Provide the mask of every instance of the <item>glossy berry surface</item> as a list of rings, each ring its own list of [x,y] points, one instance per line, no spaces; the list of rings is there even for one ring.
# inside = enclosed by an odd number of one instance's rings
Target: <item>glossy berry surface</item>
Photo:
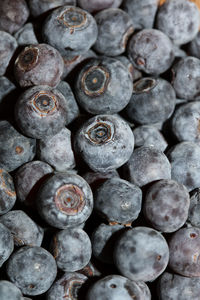
[[[6,213],[10,210],[11,210],[15,203],[16,199],[16,193],[14,184],[12,176],[7,172],[3,169],[0,169],[0,215],[2,215]]]
[[[15,300],[22,300],[23,298],[22,294],[19,288],[18,288],[12,283],[6,280],[0,280],[0,290],[1,300],[6,300],[10,299]]]
[[[17,42],[15,38],[11,35],[8,33],[4,31],[0,31],[0,58],[1,62],[0,69],[0,76],[4,75],[11,59],[17,47]]]
[[[7,227],[0,223],[0,265],[1,267],[4,263],[10,256],[14,249],[14,243],[13,238],[11,233]]]

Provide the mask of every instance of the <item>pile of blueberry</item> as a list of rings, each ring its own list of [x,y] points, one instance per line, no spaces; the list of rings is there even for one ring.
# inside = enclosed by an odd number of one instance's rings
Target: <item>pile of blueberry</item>
[[[200,300],[200,295],[200,8],[199,1],[186,0],[0,0],[0,300],[151,300]]]

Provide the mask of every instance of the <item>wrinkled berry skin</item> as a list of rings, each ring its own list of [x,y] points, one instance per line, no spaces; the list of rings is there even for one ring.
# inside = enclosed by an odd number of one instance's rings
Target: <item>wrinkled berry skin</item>
[[[131,97],[133,89],[132,79],[130,74],[126,67],[119,61],[113,58],[102,57],[104,58],[95,58],[88,61],[81,70],[77,78],[75,86],[75,90],[77,98],[78,103],[88,112],[94,114],[113,114],[118,112],[122,110],[128,103]]]
[[[67,114],[66,101],[63,95],[56,89],[46,86],[36,86],[30,88],[20,95],[17,102],[15,106],[15,119],[19,127],[24,134],[33,138],[41,139],[57,134],[65,125],[67,121]]]
[[[82,286],[88,278],[82,274],[76,272],[70,273],[72,272],[67,272],[58,280],[54,282],[54,283],[47,293],[46,298],[46,300],[65,299],[65,298],[69,300],[76,300],[79,298],[80,290]]]
[[[41,247],[37,247],[25,246],[13,253],[8,262],[7,267],[7,274],[10,280],[18,287],[19,287],[23,294],[32,296],[39,295],[47,291],[50,287],[55,279],[57,273],[57,269],[55,260],[51,254],[48,251]]]
[[[197,34],[199,30],[200,22],[200,17],[198,7],[192,1],[178,0],[175,1],[167,0],[164,4],[159,7],[157,17],[157,28],[163,32],[172,40],[174,44],[180,45],[185,44],[193,40]]]
[[[164,33],[158,30],[154,29],[143,29],[131,37],[128,47],[128,55],[130,59],[133,63],[135,67],[144,72],[148,74],[158,75],[164,72],[170,68],[172,63],[174,59],[174,54],[172,42],[170,40]]]
[[[81,155],[84,160],[93,171],[98,172],[107,172],[114,169],[118,168],[128,161],[133,151],[134,145],[134,137],[132,132],[129,126],[126,122],[116,115],[98,115],[88,120],[80,129],[77,134],[75,138],[75,147]]]
[[[27,20],[29,15],[29,10],[25,0],[14,0],[16,1],[10,0],[1,0],[0,5],[0,30],[4,30],[12,34],[14,33],[22,27]]]
[[[188,219],[187,222],[193,226],[195,227],[199,227],[200,229],[200,217],[199,219],[200,211],[200,189],[198,188],[194,190],[193,190],[191,194],[190,202],[190,206],[188,215]]]
[[[91,258],[92,252],[91,243],[89,238],[86,232],[80,228],[75,228],[73,229],[66,229],[58,232],[54,237],[51,246],[52,252],[56,261],[58,268],[66,272],[74,272],[79,270],[86,266],[89,262]]]
[[[78,55],[84,53],[89,50],[91,46],[96,42],[97,36],[98,31],[96,22],[94,18],[88,12],[77,7],[69,6],[63,6],[59,8],[54,10],[47,18],[43,27],[43,36],[45,41],[57,49],[62,53],[66,55],[73,56]]]
[[[79,6],[83,9],[89,11],[91,13],[95,13],[102,10],[109,8],[116,8],[120,6],[122,2],[122,0],[77,0],[78,2],[78,6]]]
[[[200,159],[199,161],[200,153],[200,147],[194,143],[190,142],[182,142],[177,144],[169,150],[168,154],[168,158],[171,164],[171,171],[172,179],[186,186],[189,192],[190,191],[200,186]]]
[[[9,229],[13,236],[15,245],[18,246],[22,246],[26,245],[33,246],[40,246],[42,242],[43,238],[43,229],[36,224],[24,211],[20,210],[13,210],[0,217],[0,223],[1,223]]]
[[[198,262],[199,258],[200,244],[200,229],[196,227],[191,227],[189,228],[184,228],[180,229],[173,234],[169,242],[169,252],[170,250],[169,266],[173,271],[181,275],[188,277],[200,277],[200,266]]]
[[[187,190],[183,185],[176,182],[172,180],[160,180],[152,185],[148,191],[145,197],[144,208],[144,214],[149,223],[153,226],[152,227],[162,232],[173,232],[177,230],[183,226],[187,220],[190,202],[189,194]]]
[[[16,40],[13,36],[8,33],[4,31],[0,31],[0,62],[1,60],[0,69],[0,76],[4,75],[11,59],[18,45]]]
[[[39,43],[35,34],[33,24],[31,23],[26,23],[21,29],[16,32],[14,36],[16,39],[19,46],[23,46],[24,47],[30,45],[37,45]]]
[[[14,185],[12,176],[7,172],[3,169],[0,169],[0,215],[2,215],[6,213],[10,210],[11,210],[15,203],[16,199],[16,194],[15,187]]]
[[[92,211],[93,207],[93,196],[90,187],[84,179],[78,175],[69,172],[67,173],[57,173],[45,181],[40,189],[38,193],[37,200],[38,211],[41,216],[46,222],[52,226],[60,229],[64,229],[69,227],[73,227],[83,223],[88,219]]]
[[[200,289],[200,278],[190,278],[167,272],[164,272],[159,279],[157,286],[158,294],[160,300],[180,300],[178,299],[187,300],[197,300],[199,299]]]
[[[44,44],[36,44],[38,45],[33,45],[25,47],[25,49],[20,53],[15,62],[14,71],[15,76],[16,80],[22,88],[29,87],[36,85],[46,85],[54,87],[59,83],[63,72],[64,64],[62,57],[58,51],[50,45]]]
[[[134,83],[133,88],[133,93],[131,99],[128,104],[126,108],[126,112],[130,120],[136,122],[140,124],[150,124],[159,122],[163,122],[169,118],[172,114],[174,110],[176,102],[176,97],[175,92],[173,88],[169,82],[163,79],[159,78],[155,78],[145,77]]]
[[[157,278],[165,269],[168,263],[169,257],[169,251],[167,243],[163,236],[157,231],[151,228],[147,227],[136,227],[130,229],[124,233],[122,235],[116,244],[114,252],[114,257],[115,263],[121,274],[126,277],[132,280],[139,281],[139,280],[146,281],[151,281]]]
[[[200,59],[200,32],[198,32],[198,33],[194,39],[189,43],[188,47],[188,51],[189,55],[193,56]]]
[[[24,299],[21,292],[19,288],[18,288],[12,283],[8,281],[4,280],[0,280],[0,290],[1,300],[6,300],[10,299],[15,300],[20,300]]]
[[[76,0],[56,0],[52,1],[46,0],[28,0],[28,4],[30,9],[30,12],[32,16],[37,17],[44,13],[56,8],[60,6],[67,5],[75,6],[76,4]]]
[[[136,220],[139,214],[141,209],[142,197],[142,193],[140,188],[129,182],[125,180],[118,178],[109,179],[99,187],[95,194],[94,209],[108,221],[111,222],[123,224],[127,224],[131,223]]]
[[[189,56],[186,57],[181,59],[180,59],[176,65],[172,67],[173,77],[172,84],[175,90],[177,97],[183,99],[189,100],[193,100],[196,98],[195,97],[199,96],[200,90],[200,60],[197,58]]]
[[[28,138],[24,136],[17,131],[15,129],[9,122],[5,121],[0,121],[0,154],[1,152],[0,159],[0,168],[2,168],[8,172],[10,172],[16,169],[25,163],[32,160],[34,158],[36,150],[36,142],[34,139]]]
[[[14,243],[12,235],[10,231],[4,225],[0,223],[0,267],[2,266],[5,261],[9,258],[14,249]]]
[[[94,45],[94,49],[101,54],[108,56],[116,56],[122,54],[126,50],[127,42],[134,30],[133,24],[130,17],[127,13],[120,9],[116,8],[111,8],[103,10],[95,15],[95,19],[97,23],[98,29],[98,36],[96,41]]]
[[[163,152],[153,147],[147,147],[143,146],[134,150],[132,155],[127,163],[124,167],[126,174],[127,180],[128,180],[138,186],[141,187],[154,181],[162,179],[171,179],[171,167],[169,162],[167,158]]]

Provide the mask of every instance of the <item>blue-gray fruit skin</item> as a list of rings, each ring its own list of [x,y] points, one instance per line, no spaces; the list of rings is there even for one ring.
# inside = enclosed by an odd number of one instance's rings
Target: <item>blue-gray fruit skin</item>
[[[0,169],[0,215],[2,215],[6,213],[10,210],[11,210],[15,203],[16,199],[16,193],[14,184],[12,176],[9,173],[2,169]]]
[[[177,230],[183,226],[187,220],[190,202],[189,194],[185,186],[176,182],[172,180],[160,180],[153,184],[146,193],[144,205],[144,214],[146,218],[152,227],[162,232],[173,232]]]
[[[177,97],[183,99],[189,100],[193,100],[199,95],[200,89],[200,61],[199,59],[195,57],[188,56],[186,57],[181,59],[174,65],[172,69],[173,75],[172,84],[175,90]]]
[[[134,30],[133,24],[131,19],[129,15],[124,11],[120,9],[116,8],[110,8],[99,12],[95,15],[95,19],[97,23],[98,29],[98,36],[96,41],[94,45],[94,49],[101,54],[108,56],[116,56],[121,54],[125,52],[127,44],[129,38],[132,34]]]
[[[128,59],[125,55],[122,55],[114,57],[119,60],[129,71],[131,74],[133,82],[139,80],[142,76],[142,72],[135,68],[130,60],[131,59]]]
[[[124,233],[122,235],[116,243],[114,252],[114,256],[115,264],[118,269],[122,275],[132,280],[139,281],[152,281],[156,279],[165,269],[168,263],[169,257],[169,249],[167,243],[165,239],[160,232],[148,227],[136,227],[130,229]]]
[[[119,172],[118,174],[117,170],[112,170],[105,173],[97,172],[95,172],[89,171],[82,175],[82,176],[87,182],[89,184],[93,191],[95,190],[108,179],[111,178],[115,177],[119,178]]]
[[[6,32],[0,30],[0,46],[1,44],[0,53],[0,58],[1,62],[0,69],[0,76],[4,75],[11,59],[18,45],[16,40],[13,36]]]
[[[133,151],[134,145],[134,137],[132,132],[127,122],[126,122],[117,115],[97,115],[86,122],[80,129],[77,133],[75,140],[75,148],[81,155],[84,160],[93,171],[98,172],[107,172],[114,169],[118,168],[127,162],[131,155]]]
[[[5,169],[8,173],[16,169],[25,163],[32,160],[34,158],[36,150],[36,143],[35,139],[33,139],[26,137],[17,131],[15,129],[9,122],[5,121],[0,121],[0,154],[1,152],[0,159],[0,168],[1,168]]]
[[[163,151],[164,152],[168,145],[167,142],[161,132],[155,127],[151,125],[142,125],[144,126],[140,126],[134,129],[133,132],[135,139],[135,148],[141,147],[144,146],[148,146],[146,147],[152,146],[159,150]]]
[[[65,298],[69,300],[76,300],[79,298],[80,294],[80,290],[82,286],[86,281],[88,278],[82,274],[81,274],[77,272],[67,272],[58,280],[54,282],[54,283],[47,293],[46,298],[46,300],[65,299]]]
[[[150,300],[151,298],[150,291],[146,298],[139,284],[138,283],[132,280],[130,280],[122,276],[118,275],[109,275],[99,280],[94,284],[91,286],[87,294],[86,299],[89,300],[97,299],[100,300],[116,300],[114,299],[123,300],[134,300],[132,299],[140,300],[144,299],[146,300]]]
[[[125,180],[118,178],[110,178],[98,188],[95,194],[94,209],[108,221],[111,222],[123,224],[125,225],[131,223],[136,220],[139,214],[141,209],[142,199],[142,192],[139,187]]]
[[[184,185],[185,185],[189,192],[196,188],[200,187],[200,159],[199,161],[200,153],[200,147],[196,144],[192,142],[181,142],[172,147],[169,151],[167,155],[171,165],[171,178],[176,181]]]
[[[120,6],[122,2],[122,0],[78,0],[78,6],[79,6],[83,9],[89,11],[91,13],[95,13],[102,10],[112,7],[112,8],[116,8]]]
[[[55,279],[57,274],[57,269],[55,260],[51,254],[48,251],[41,247],[24,246],[18,250],[13,253],[8,262],[7,267],[7,274],[10,280],[18,287],[19,287],[23,294],[32,296],[39,295],[46,292],[50,287]]]
[[[140,124],[150,124],[154,123],[163,122],[169,118],[172,114],[175,108],[176,100],[176,95],[174,90],[172,86],[169,82],[165,80],[160,78],[155,78],[147,77],[141,79],[133,84],[133,93],[131,99],[128,104],[125,110],[130,120],[136,122]]]
[[[0,268],[4,263],[8,258],[9,258],[12,253],[14,249],[14,244],[13,237],[9,229],[2,224],[0,222]]]
[[[98,30],[96,22],[94,18],[88,12],[77,7],[69,6],[62,6],[62,7],[55,9],[47,18],[44,24],[43,29],[43,37],[46,42],[51,45],[57,49],[63,54],[71,56],[79,55],[88,51],[95,42],[97,38]]]
[[[200,229],[196,227],[191,227],[189,228],[182,228],[175,232],[171,237],[169,241],[169,251],[170,255],[169,260],[169,265],[170,269],[179,274],[183,276],[190,277],[200,277],[200,266],[198,262],[200,247]]]
[[[65,125],[67,121],[67,112],[66,101],[62,93],[57,90],[47,86],[43,86],[39,85],[28,89],[23,93],[20,96],[15,106],[15,119],[19,127],[24,134],[33,138],[41,139],[57,134]]]
[[[172,40],[174,44],[180,45],[185,44],[193,40],[197,34],[199,30],[200,22],[200,16],[198,8],[196,4],[190,1],[180,0],[173,1],[167,0],[163,5],[159,6],[157,17],[157,28],[163,32]]]
[[[128,103],[130,99],[132,94],[133,88],[132,78],[129,71],[119,60],[113,58],[105,57],[100,58],[93,58],[86,62],[82,68],[77,78],[75,85],[75,91],[77,98],[78,103],[88,112],[94,114],[113,114],[118,112],[122,110]]]
[[[198,33],[194,39],[189,43],[188,47],[187,51],[188,50],[189,55],[193,56],[200,59],[200,32],[198,32]]]
[[[157,288],[159,300],[180,300],[178,299],[187,300],[199,300],[200,288],[200,278],[191,278],[172,273],[166,272],[164,272],[159,279],[158,283],[157,284]]]
[[[150,183],[157,180],[164,179],[171,179],[171,167],[170,163],[165,154],[161,151],[153,147],[147,147],[143,146],[134,150],[132,155],[127,163],[124,167],[126,179],[138,186],[141,187]]]
[[[51,177],[46,180],[41,187],[38,192],[37,199],[37,204],[39,213],[44,220],[49,224],[54,227],[61,229],[77,226],[85,222],[89,217],[92,211],[93,207],[93,197],[92,192],[89,186],[85,180],[78,175],[69,172],[67,173],[57,173]]]
[[[76,0],[56,0],[52,1],[40,0],[28,0],[28,4],[30,9],[30,13],[33,17],[37,17],[44,13],[45,13],[60,6],[67,5],[75,6],[76,4]]]
[[[43,238],[44,233],[42,228],[37,225],[24,211],[20,210],[13,210],[0,217],[0,223],[1,223],[9,229],[13,236],[15,245],[18,246],[41,246],[41,245]]]
[[[64,128],[55,135],[38,141],[38,145],[37,154],[40,159],[45,162],[50,164],[55,170],[60,172],[64,172],[75,167],[75,163],[74,154],[72,150],[71,139],[71,132],[66,128]]]
[[[127,50],[128,50],[128,55],[130,59],[133,63],[135,67],[144,72],[148,74],[158,75],[166,71],[171,67],[174,57],[173,45],[167,35],[160,31],[155,29],[143,29],[131,37]]]
[[[29,87],[37,85],[46,85],[54,87],[60,82],[61,78],[63,72],[64,64],[62,57],[56,49],[49,45],[44,43],[42,44],[32,45],[25,47],[21,53],[18,56],[15,62],[14,69],[15,78],[19,85],[23,88]]]
[[[22,294],[19,288],[17,287],[12,283],[8,281],[4,280],[0,280],[0,290],[1,300],[6,300],[10,299],[15,300],[22,300],[24,299]]]
[[[200,189],[198,188],[191,192],[190,203],[189,211],[188,215],[187,224],[189,226],[193,225],[192,226],[200,228],[200,217],[199,219],[200,211]]]
[[[39,43],[35,34],[33,24],[31,23],[26,23],[21,29],[16,32],[14,36],[16,39],[19,46],[25,46],[37,44]]]
[[[112,225],[112,226],[101,223],[93,232],[91,239],[92,245],[92,252],[95,257],[99,260],[104,263],[111,264],[113,264],[113,251],[115,243],[117,239],[120,235],[121,234],[124,227],[121,225]]]
[[[8,78],[4,76],[0,76],[0,104],[1,104],[3,99],[11,92],[16,89],[16,87]]]

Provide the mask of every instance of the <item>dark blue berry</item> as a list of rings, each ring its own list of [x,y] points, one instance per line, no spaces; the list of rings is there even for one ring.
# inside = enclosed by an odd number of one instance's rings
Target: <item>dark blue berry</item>
[[[191,192],[190,204],[188,216],[187,222],[191,225],[195,227],[199,227],[200,229],[200,217],[199,219],[200,211],[200,189],[198,188]]]
[[[78,0],[78,6],[79,6],[85,10],[89,11],[91,13],[95,13],[95,12],[103,10],[111,7],[116,8],[120,6],[122,2],[122,0]]]
[[[34,29],[34,27],[32,23],[27,23],[15,33],[14,37],[15,37],[17,41],[19,46],[37,45],[39,43],[36,36]]]
[[[2,215],[6,213],[10,210],[11,210],[15,203],[16,199],[16,193],[14,185],[12,176],[7,172],[3,169],[0,169],[0,215]]]
[[[28,0],[29,8],[30,6],[30,11],[31,15],[35,17],[39,16],[44,13],[56,8],[60,6],[67,5],[76,5],[76,0],[56,0],[52,1],[46,0]]]
[[[14,249],[14,244],[13,237],[9,229],[2,224],[0,222],[0,268],[4,263],[10,256]]]
[[[4,75],[11,59],[17,47],[17,42],[15,38],[11,35],[8,33],[4,31],[0,31],[0,62],[1,60],[0,69],[0,76]]]
[[[12,283],[8,281],[4,280],[0,280],[0,292],[1,300],[6,300],[10,299],[15,300],[22,300],[26,298],[23,298],[22,294],[19,288],[17,287]]]

